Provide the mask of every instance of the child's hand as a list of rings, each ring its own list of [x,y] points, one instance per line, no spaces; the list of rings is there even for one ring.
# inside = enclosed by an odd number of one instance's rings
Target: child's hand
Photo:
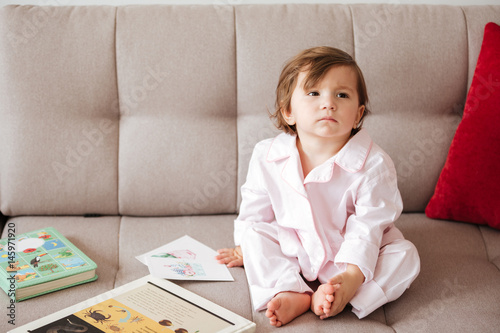
[[[343,311],[348,302],[353,298],[357,290],[364,282],[364,276],[360,269],[356,265],[348,264],[347,270],[344,272],[335,276],[328,281],[328,283],[334,286],[335,290],[333,300],[331,304],[331,308],[324,307],[325,313],[319,317],[324,320],[329,317],[334,316]]]
[[[243,256],[240,245],[235,248],[226,248],[216,251],[220,254],[215,257],[218,262],[218,263],[227,265],[227,267],[234,267],[243,266]]]

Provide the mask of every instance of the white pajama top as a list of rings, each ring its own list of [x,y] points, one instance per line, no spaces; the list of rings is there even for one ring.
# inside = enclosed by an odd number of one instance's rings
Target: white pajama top
[[[343,271],[348,263],[357,265],[365,276],[365,283],[372,280],[381,245],[403,237],[393,224],[402,211],[402,201],[397,185],[397,176],[392,160],[380,147],[373,142],[366,130],[362,129],[348,141],[338,153],[311,171],[304,180],[298,151],[296,147],[296,137],[283,133],[274,138],[261,141],[255,146],[250,163],[246,182],[241,188],[242,198],[239,215],[235,222],[235,244],[239,245],[246,229],[256,223],[264,222],[271,223],[278,228],[278,240],[283,254],[287,256],[297,258],[305,279],[312,281],[317,279],[320,271],[328,264],[333,264]],[[272,254],[262,253],[267,256]]]

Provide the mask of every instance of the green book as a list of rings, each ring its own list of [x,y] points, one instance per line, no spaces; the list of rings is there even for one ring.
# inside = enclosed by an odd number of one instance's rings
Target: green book
[[[18,235],[8,234],[8,238],[0,239],[0,286],[12,300],[19,301],[87,282],[93,281],[97,279],[96,271],[97,265],[87,256],[54,228],[49,227]]]

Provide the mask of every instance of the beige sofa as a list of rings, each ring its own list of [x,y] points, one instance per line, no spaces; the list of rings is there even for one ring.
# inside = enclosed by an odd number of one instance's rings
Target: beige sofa
[[[233,222],[238,211],[240,187],[244,181],[251,152],[255,142],[277,134],[267,115],[273,107],[275,87],[283,62],[301,49],[319,45],[335,46],[353,54],[365,74],[372,113],[364,123],[374,140],[392,156],[397,168],[405,209],[397,225],[418,248],[422,263],[419,277],[402,297],[359,321],[348,309],[336,317],[322,322],[309,312],[279,330],[283,332],[496,332],[500,326],[500,232],[485,226],[428,219],[423,212],[435,186],[461,115],[481,44],[484,25],[491,20],[500,24],[500,6],[346,5],[303,5],[55,7],[8,6],[0,9],[0,205],[2,222],[15,222],[17,233],[54,225],[98,264],[98,281],[17,303],[15,315],[16,325],[20,325],[148,274],[148,269],[133,257],[187,234],[216,249],[233,245]],[[252,312],[244,269],[230,269],[236,282],[178,282],[185,287],[257,323],[257,332],[274,331],[263,314]],[[3,313],[0,319],[0,332],[13,328]],[[7,295],[1,294],[3,304],[8,304]]]

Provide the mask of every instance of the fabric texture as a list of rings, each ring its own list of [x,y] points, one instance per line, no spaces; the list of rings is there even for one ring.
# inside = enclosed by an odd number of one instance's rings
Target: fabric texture
[[[497,167],[500,162],[500,133],[498,129],[500,121],[500,26],[491,22],[486,25],[481,49],[471,87],[468,94],[463,117],[451,145],[447,159],[436,186],[435,192],[426,208],[426,216],[433,218],[484,224],[500,229],[500,193],[498,189],[500,178]]]
[[[119,184],[119,213],[123,215],[144,216],[168,216],[172,215],[232,213],[236,212],[236,123],[234,14],[231,7],[147,6],[125,6],[117,8],[116,34],[117,68],[120,108],[120,136],[118,156]]]
[[[0,12],[0,128],[1,137],[0,144],[1,212],[6,215],[81,215],[89,213],[108,215],[118,214],[118,166],[119,114],[115,107],[118,94],[117,87],[114,46],[115,26],[115,9],[111,7],[61,7],[11,6]],[[35,30],[26,33],[27,26]]]

